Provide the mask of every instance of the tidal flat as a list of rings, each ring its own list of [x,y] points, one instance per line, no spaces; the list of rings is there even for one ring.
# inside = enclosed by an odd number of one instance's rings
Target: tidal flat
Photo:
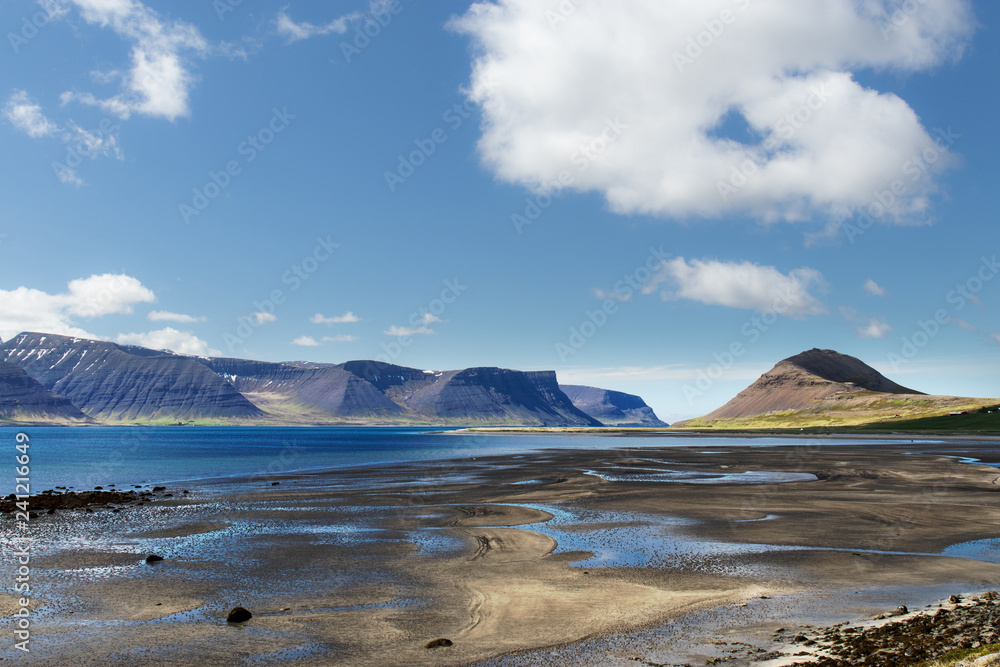
[[[7,641],[2,655],[24,665],[682,665],[724,658],[732,665],[788,665],[797,649],[779,631],[870,619],[902,604],[917,609],[957,593],[968,596],[1000,587],[1000,447],[992,441],[898,440],[872,444],[795,442],[762,446],[734,437],[729,444],[692,447],[653,446],[638,448],[567,449],[206,482],[147,494],[145,502],[58,509],[31,519],[31,653],[14,652]],[[17,532],[12,514],[2,514],[4,578],[14,581]],[[0,600],[7,635],[18,598],[6,592]],[[245,623],[226,623],[227,612],[240,605],[254,615]],[[437,638],[451,643],[426,649]],[[164,560],[147,564],[150,553]]]

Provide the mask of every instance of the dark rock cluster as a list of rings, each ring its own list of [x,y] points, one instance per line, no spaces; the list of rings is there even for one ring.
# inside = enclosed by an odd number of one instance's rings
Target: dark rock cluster
[[[92,506],[102,506],[131,505],[155,500],[158,493],[163,499],[173,494],[165,494],[166,487],[157,487],[152,491],[139,491],[95,490],[83,492],[48,490],[27,499],[28,506],[32,512],[46,511],[51,514],[58,510],[66,510],[81,509],[90,510]],[[18,510],[17,504],[18,500],[13,493],[0,500],[0,513],[12,513]]]
[[[995,591],[967,599],[953,594],[948,603],[909,614],[903,606],[887,615],[898,619],[884,624],[868,627],[851,627],[846,624],[840,624],[808,636],[798,635],[791,639],[792,643],[819,650],[818,660],[796,663],[791,667],[851,667],[861,665],[877,665],[881,667],[901,667],[915,665],[938,658],[955,649],[967,649],[994,644],[1000,640],[1000,596]]]

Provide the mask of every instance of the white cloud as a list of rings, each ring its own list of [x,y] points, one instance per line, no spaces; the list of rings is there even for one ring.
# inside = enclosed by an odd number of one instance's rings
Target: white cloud
[[[599,299],[613,299],[622,302],[626,302],[631,301],[632,295],[631,290],[627,292],[623,292],[604,290],[596,287],[593,291],[594,296]]]
[[[157,350],[169,350],[179,354],[198,356],[221,356],[222,352],[209,347],[207,343],[190,332],[177,330],[169,326],[163,329],[142,333],[135,333],[119,334],[116,339],[116,343],[123,344],[136,345]]]
[[[248,319],[259,325],[276,321],[277,317],[272,313],[258,311],[250,315]]]
[[[477,51],[468,96],[481,107],[484,119],[479,148],[483,161],[502,180],[540,189],[555,183],[561,170],[571,174],[570,189],[602,192],[613,211],[677,217],[711,217],[743,211],[765,220],[800,220],[818,213],[842,220],[852,207],[871,205],[875,191],[902,177],[904,162],[935,144],[912,108],[900,97],[861,86],[852,72],[875,70],[919,71],[958,56],[974,25],[968,0],[938,0],[919,3],[896,30],[883,36],[882,29],[899,4],[888,0],[827,0],[821,3],[773,0],[763,5],[742,0],[589,0],[585,3],[550,0],[501,0],[475,3],[450,26],[472,38]],[[933,177],[908,184],[889,211],[889,218],[917,215],[927,207]],[[753,153],[753,173],[731,193],[719,190]],[[951,162],[945,153],[932,167],[932,174]],[[718,20],[723,10],[733,19],[726,25]],[[707,23],[717,24],[717,37],[707,30]]]
[[[963,319],[959,318],[955,318],[955,322],[962,330],[972,332],[978,332],[978,328],[973,325],[967,321]]]
[[[359,336],[351,335],[338,335],[330,337],[324,337],[322,342],[331,342],[335,343],[344,342],[354,342],[360,340]]]
[[[4,107],[3,113],[6,119],[18,129],[35,138],[53,135],[60,131],[58,126],[46,117],[38,103],[29,97],[25,90],[15,90]]]
[[[856,328],[858,335],[863,338],[872,338],[877,339],[884,338],[891,329],[891,326],[878,318],[872,317],[866,326]]]
[[[303,335],[293,340],[291,344],[300,346],[315,347],[328,343],[353,342],[359,340],[359,337],[351,335],[325,336],[320,341],[311,336]]]
[[[90,318],[113,314],[124,314],[131,313],[135,304],[155,301],[155,296],[136,279],[126,275],[103,274],[71,281],[66,292],[54,294],[22,286],[12,290],[0,290],[0,338],[7,339],[23,331],[33,331],[92,338],[98,337],[77,326],[75,318]]]
[[[170,321],[180,323],[193,323],[205,321],[206,317],[196,317],[185,314],[174,313],[167,311],[151,311],[146,317],[151,321]]]
[[[131,45],[131,61],[129,70],[125,73],[111,72],[98,73],[95,77],[99,82],[118,79],[123,87],[120,93],[107,98],[100,98],[91,93],[67,91],[62,96],[63,103],[74,101],[98,107],[125,120],[135,113],[172,120],[189,115],[189,93],[195,81],[185,54],[206,55],[211,49],[196,27],[181,21],[166,21],[156,12],[137,0],[71,0],[88,23],[110,28]]]
[[[988,338],[993,342],[999,345],[1000,345],[1000,332],[992,332],[988,334]]]
[[[139,303],[150,303],[155,301],[155,296],[152,291],[144,287],[138,279],[124,274],[101,274],[68,282],[69,293],[68,312],[73,315],[89,318],[118,313],[130,314],[133,310],[133,305]]]
[[[424,325],[435,323],[439,323],[444,322],[440,318],[431,313],[428,312],[423,314],[421,321]]]
[[[662,285],[661,296],[664,300],[686,299],[712,305],[750,309],[760,312],[770,311],[795,318],[826,312],[826,308],[809,291],[810,287],[823,284],[822,275],[816,270],[805,267],[793,270],[785,275],[772,266],[762,266],[747,262],[743,263],[693,260],[688,262],[682,256],[664,262],[660,271],[643,286],[643,293],[649,293]]]
[[[388,335],[402,337],[414,335],[429,335],[434,334],[434,331],[425,326],[417,327],[409,327],[392,325],[387,331],[383,332]]]
[[[4,115],[13,125],[33,138],[56,137],[67,146],[67,155],[73,154],[94,160],[102,156],[123,160],[124,156],[118,145],[118,138],[113,129],[89,131],[82,128],[70,119],[67,129],[62,129],[55,123],[46,117],[37,103],[29,97],[25,90],[16,90],[11,96],[3,111]],[[53,162],[58,179],[64,183],[78,186],[84,183],[75,169],[60,162]],[[70,162],[68,156],[65,161]]]
[[[321,344],[314,338],[310,336],[303,335],[293,340],[291,344],[299,346],[315,347]]]
[[[350,323],[359,322],[360,318],[350,311],[341,316],[325,317],[321,313],[317,313],[310,318],[310,322],[317,324],[325,324]]]
[[[884,296],[886,293],[885,289],[881,286],[877,284],[873,279],[869,279],[865,282],[864,287],[865,291],[872,295],[877,296]]]
[[[335,33],[341,34],[345,33],[351,22],[362,16],[358,11],[341,17],[319,26],[306,22],[297,23],[291,19],[283,8],[277,15],[277,33],[285,38],[287,43],[290,43],[320,35]]]

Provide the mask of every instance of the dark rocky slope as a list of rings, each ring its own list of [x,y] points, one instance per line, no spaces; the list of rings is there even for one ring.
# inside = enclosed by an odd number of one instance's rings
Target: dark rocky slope
[[[632,427],[665,427],[669,425],[660,420],[641,397],[621,392],[580,385],[560,385],[560,389],[569,397],[574,406],[607,426]]]
[[[47,389],[68,399],[88,416],[105,421],[139,421],[231,419],[258,418],[263,413],[225,380],[194,358],[133,346],[41,333],[22,333],[0,346],[0,359],[16,364]]]
[[[0,361],[0,422],[43,422],[82,423],[87,421],[87,416],[68,399],[54,394],[16,365],[5,361]]]

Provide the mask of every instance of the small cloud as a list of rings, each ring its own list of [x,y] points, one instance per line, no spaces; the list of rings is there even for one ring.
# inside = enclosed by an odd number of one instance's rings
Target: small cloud
[[[323,337],[323,342],[339,343],[344,342],[354,342],[360,340],[359,336],[351,335],[337,335],[330,337]]]
[[[864,284],[865,291],[871,295],[876,296],[884,296],[886,293],[885,289],[881,286],[877,284],[874,280],[868,279]]]
[[[258,324],[262,324],[276,321],[277,317],[272,313],[260,312],[256,312],[252,314],[247,318]]]
[[[115,341],[121,344],[137,345],[152,349],[161,350],[165,349],[180,354],[196,356],[222,356],[221,351],[210,348],[206,342],[200,339],[191,332],[177,330],[170,327],[164,329],[142,333],[135,333],[119,334]]]
[[[4,117],[16,128],[35,138],[53,135],[60,131],[58,126],[46,117],[42,111],[40,105],[29,97],[25,90],[15,90],[9,99],[3,110]]]
[[[884,338],[891,329],[891,326],[877,318],[873,317],[869,321],[867,325],[863,327],[856,327],[856,331],[860,337],[877,339]]]
[[[146,317],[151,321],[169,321],[188,324],[206,321],[206,317],[196,317],[184,314],[174,313],[166,311],[151,311]]]
[[[317,313],[310,318],[310,322],[317,324],[326,324],[328,325],[342,323],[350,323],[359,322],[360,318],[350,311],[341,316],[325,317],[321,313]]]
[[[992,332],[988,334],[988,338],[993,342],[999,345],[1000,345],[1000,332]]]
[[[342,34],[346,32],[351,22],[362,16],[360,12],[356,12],[340,17],[322,25],[316,25],[306,22],[296,22],[291,19],[283,8],[277,15],[276,23],[277,33],[285,38],[288,44],[293,42],[331,33]]]
[[[971,332],[977,332],[978,330],[975,326],[965,320],[960,318],[956,318],[955,323],[963,330]]]
[[[425,313],[422,317],[421,322],[426,325],[434,323],[439,323],[444,322],[440,318],[430,313]]]
[[[613,299],[622,302],[626,302],[631,301],[632,296],[631,292],[624,293],[616,291],[607,291],[596,287],[593,291],[594,296],[599,299]]]
[[[394,325],[384,332],[384,333],[391,336],[404,337],[414,335],[429,335],[434,334],[434,331],[424,326],[418,327],[402,327]]]
[[[294,345],[310,347],[316,347],[328,343],[332,343],[353,342],[359,340],[359,336],[347,335],[327,336],[318,341],[312,336],[303,335],[293,340],[292,343]]]

